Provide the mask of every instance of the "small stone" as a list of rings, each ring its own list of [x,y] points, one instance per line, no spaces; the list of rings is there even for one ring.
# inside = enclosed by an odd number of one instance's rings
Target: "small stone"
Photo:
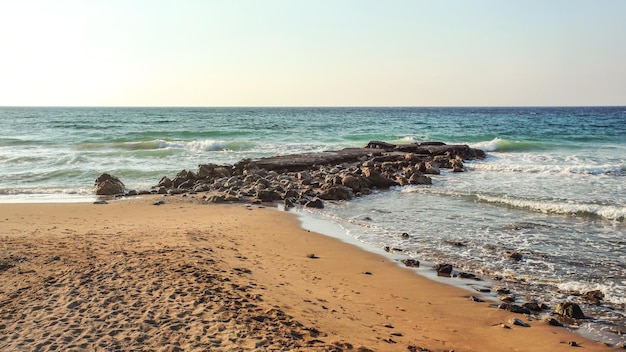
[[[548,317],[543,320],[543,321],[549,325],[554,326],[561,327],[564,325],[555,319],[551,317]]]
[[[525,327],[530,327],[530,325],[524,322],[518,318],[511,318],[509,321],[509,323],[515,325]]]
[[[568,344],[569,346],[576,347],[580,347],[580,345],[575,341],[569,341]]]
[[[475,296],[470,296],[470,300],[475,301],[473,302],[477,302],[480,303],[485,301]]]
[[[152,204],[157,206],[165,204],[166,203],[162,200],[159,200],[155,202]]]
[[[523,255],[521,253],[517,252],[513,252],[508,254],[508,257],[515,260],[516,261],[520,261],[523,257]]]
[[[372,275],[372,273],[367,271],[363,273],[366,275]]]
[[[319,259],[319,257],[314,254],[308,254],[307,257],[311,259]]]
[[[403,239],[407,239],[411,236],[409,234],[405,232],[406,233],[402,233],[401,236]]]
[[[498,299],[504,302],[512,303],[515,302],[515,297],[512,295],[502,295],[498,297]]]
[[[403,259],[401,262],[405,264],[405,266],[410,267],[419,267],[420,263],[418,260],[412,259]]]
[[[105,200],[98,200],[94,202],[93,203],[93,204],[98,205],[104,205],[109,203]]]

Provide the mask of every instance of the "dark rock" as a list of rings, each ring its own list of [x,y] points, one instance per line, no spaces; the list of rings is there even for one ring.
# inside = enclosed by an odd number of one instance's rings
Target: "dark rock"
[[[458,275],[459,278],[468,279],[476,279],[476,275],[471,273],[464,272],[460,272]]]
[[[415,185],[431,185],[433,180],[429,177],[422,174],[417,174],[417,173],[412,175],[409,179],[409,183]]]
[[[438,275],[448,276],[452,273],[453,269],[452,265],[450,264],[437,264],[435,267],[436,272],[437,270]]]
[[[530,325],[524,322],[518,318],[511,318],[509,321],[510,324],[519,326],[524,327],[530,327]]]
[[[410,236],[409,234],[405,232],[406,233],[402,233],[401,236],[403,239],[407,239],[411,237]]]
[[[517,252],[512,252],[508,253],[507,257],[512,259],[516,261],[520,261],[523,257],[523,255],[521,253]]]
[[[105,205],[109,203],[105,200],[96,200],[98,201],[94,201],[93,204],[98,205]]]
[[[582,297],[591,303],[597,305],[601,304],[601,303],[605,296],[603,292],[599,290],[591,290],[593,291],[588,291],[582,294],[581,297]]]
[[[394,181],[384,176],[373,168],[363,168],[363,173],[369,185],[373,186],[373,187],[385,189],[398,184]]]
[[[405,264],[405,266],[410,267],[419,267],[420,263],[418,260],[412,259],[403,259],[401,262]]]
[[[502,295],[498,297],[499,300],[504,302],[511,303],[515,302],[515,296],[511,295]]]
[[[475,296],[470,296],[470,298],[469,299],[475,302],[482,303],[480,302],[484,302],[485,301]]]
[[[325,189],[319,193],[318,197],[325,200],[348,200],[353,199],[354,195],[351,188],[345,186],[339,185],[334,185],[326,189]]]
[[[383,149],[388,150],[392,150],[396,148],[396,145],[380,141],[370,141],[366,146],[366,148]]]
[[[312,200],[306,202],[305,207],[321,209],[325,208],[322,200],[318,198],[316,198]]]
[[[544,322],[552,326],[556,326],[561,327],[564,325],[557,320],[551,317],[547,317],[543,319],[543,323]]]
[[[172,180],[165,176],[161,178],[161,179],[157,185],[157,187],[161,187],[170,188],[172,187]]]
[[[522,307],[529,309],[529,310],[537,312],[548,309],[548,308],[544,303],[540,304],[536,302],[528,302],[521,305],[524,306]]]
[[[585,317],[579,305],[575,303],[571,302],[563,302],[565,303],[560,303],[556,305],[555,309],[555,313],[565,317],[577,319],[584,319]]]
[[[107,195],[111,196],[120,194],[124,194],[125,186],[117,177],[104,173],[95,180],[94,191],[96,195]]]
[[[501,303],[497,308],[501,309],[515,313],[522,314],[531,314],[530,310],[521,306],[509,303]]]

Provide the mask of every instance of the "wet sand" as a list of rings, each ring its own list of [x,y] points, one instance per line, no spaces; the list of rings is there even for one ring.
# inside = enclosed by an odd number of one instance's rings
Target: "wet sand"
[[[575,349],[569,342],[574,341],[585,351],[604,351],[613,349],[546,323],[494,308],[494,302],[477,303],[470,300],[471,292],[429,280],[382,257],[334,239],[302,229],[295,215],[257,206],[200,204],[192,199],[177,197],[147,198],[98,204],[0,204],[0,351],[61,351],[188,351],[289,350],[332,351],[561,351]],[[510,318],[518,318],[531,325],[523,328],[509,323]],[[161,198],[165,204],[154,205]]]

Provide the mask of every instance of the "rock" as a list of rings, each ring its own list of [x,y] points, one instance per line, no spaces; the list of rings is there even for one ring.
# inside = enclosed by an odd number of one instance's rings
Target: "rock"
[[[401,262],[405,264],[405,266],[410,267],[419,267],[420,263],[418,260],[412,259],[403,259]]]
[[[599,290],[591,290],[593,291],[588,291],[582,294],[581,297],[582,297],[591,303],[597,305],[601,304],[601,303],[605,296],[603,292]]]
[[[498,294],[504,295],[512,293],[511,292],[508,288],[500,286],[496,286],[493,290]]]
[[[354,195],[351,188],[345,186],[339,185],[334,185],[322,191],[318,195],[318,197],[325,200],[348,200],[353,199]]]
[[[451,264],[437,264],[435,267],[436,272],[437,270],[438,275],[445,276],[450,276],[453,270],[453,268]]]
[[[117,177],[104,173],[95,180],[94,191],[96,195],[107,195],[111,196],[116,195],[123,194],[125,189],[125,185]]]
[[[547,317],[543,319],[543,323],[544,322],[552,326],[556,326],[561,327],[564,325],[557,320],[551,317]]]
[[[378,188],[389,188],[398,184],[393,180],[387,178],[373,168],[363,168],[362,171],[368,183],[372,186]]]
[[[508,253],[507,257],[512,259],[516,261],[520,261],[523,257],[524,256],[520,253],[515,251],[516,252],[512,252]]]
[[[577,319],[584,319],[585,315],[583,314],[582,310],[578,304],[571,302],[563,302],[565,303],[560,303],[556,305],[555,309],[555,313],[565,317]]]
[[[511,303],[515,302],[515,296],[511,295],[502,295],[498,297],[499,300],[504,302]]]
[[[462,160],[456,159],[451,162],[452,173],[453,172],[464,172],[464,169]]]
[[[405,232],[406,233],[402,233],[401,236],[403,239],[407,239],[411,237],[410,236],[409,234]]]
[[[485,301],[475,296],[470,296],[470,298],[469,299],[475,302],[480,303],[484,302]]]
[[[524,322],[518,318],[511,318],[509,321],[510,324],[519,326],[524,327],[530,327],[530,325]]]
[[[417,173],[412,175],[409,179],[409,183],[413,185],[431,185],[433,180],[429,177],[422,174]]]
[[[476,275],[471,273],[464,272],[460,272],[458,275],[459,278],[466,279],[476,279]]]
[[[424,173],[427,174],[439,175],[440,173],[440,169],[439,164],[435,162],[428,161],[424,163]]]
[[[514,313],[523,314],[531,314],[530,310],[521,306],[509,303],[503,303],[498,306],[499,310],[500,309],[506,310]]]
[[[98,205],[105,205],[109,203],[105,200],[96,200],[98,201],[94,201],[93,204]]]
[[[157,187],[161,187],[170,188],[172,187],[172,180],[165,176],[161,178],[161,179],[157,185]]]
[[[396,145],[380,141],[370,141],[366,146],[366,148],[381,149],[391,150],[396,148]]]
[[[522,307],[529,309],[529,310],[537,312],[548,309],[548,308],[544,303],[540,304],[536,302],[528,302],[523,304],[522,303]]]
[[[321,209],[325,208],[322,200],[318,198],[315,198],[315,199],[308,201],[305,203],[305,207]]]

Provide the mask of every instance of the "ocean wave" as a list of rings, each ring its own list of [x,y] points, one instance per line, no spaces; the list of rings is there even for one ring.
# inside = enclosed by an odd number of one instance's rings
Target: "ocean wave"
[[[240,142],[230,142],[222,140],[204,139],[206,140],[191,140],[187,141],[179,140],[171,140],[155,139],[157,140],[130,142],[102,143],[87,143],[79,145],[81,149],[95,150],[108,149],[118,149],[130,151],[145,150],[172,149],[178,149],[197,152],[217,151],[231,149],[238,149],[246,146],[245,144]]]
[[[601,283],[592,283],[582,282],[566,281],[568,282],[557,283],[556,285],[559,290],[565,292],[569,292],[574,295],[578,295],[583,294],[590,291],[598,291],[602,292],[605,296],[605,301],[616,304],[622,305],[626,305],[626,297],[620,294],[623,289],[621,290],[613,285],[609,285]]]
[[[626,174],[626,166],[622,165],[609,164],[593,165],[589,164],[576,165],[560,164],[556,162],[534,163],[530,162],[520,163],[513,161],[502,161],[498,162],[490,162],[474,163],[468,164],[468,168],[475,170],[495,172],[510,172],[554,174],[568,174],[591,175],[600,175],[621,176]]]
[[[595,204],[565,203],[552,201],[503,197],[493,196],[478,194],[476,196],[479,201],[495,204],[501,204],[511,207],[536,211],[548,214],[555,214],[570,215],[588,217],[598,217],[610,220],[614,220],[622,222],[626,220],[626,207],[615,206]]]
[[[545,143],[540,142],[522,141],[512,141],[496,137],[492,140],[488,141],[484,141],[470,144],[470,147],[477,149],[480,149],[486,152],[516,152],[536,150],[546,149],[549,145]]]

